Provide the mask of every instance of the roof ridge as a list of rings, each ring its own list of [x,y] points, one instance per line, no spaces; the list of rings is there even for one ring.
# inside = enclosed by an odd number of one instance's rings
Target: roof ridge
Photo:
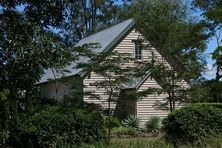
[[[127,19],[123,21],[117,23],[107,27],[108,28],[105,28],[99,31],[88,35],[79,40],[76,45],[82,40],[86,39],[96,34],[109,29],[116,26],[117,25],[118,25],[127,21],[133,20],[134,19],[130,18],[128,19]]]

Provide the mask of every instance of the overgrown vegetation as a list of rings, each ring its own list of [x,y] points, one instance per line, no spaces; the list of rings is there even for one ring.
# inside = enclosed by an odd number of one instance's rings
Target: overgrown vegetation
[[[35,111],[29,114],[24,113],[19,116],[20,117],[18,121],[13,123],[14,128],[10,130],[10,136],[6,137],[7,136],[2,136],[1,141],[12,146],[21,147],[30,147],[28,146],[37,147],[52,147],[59,143],[79,144],[80,143],[92,143],[95,141],[100,141],[104,138],[105,134],[104,123],[103,118],[101,113],[95,110],[90,110],[77,108],[73,107],[51,106],[39,107],[41,108],[36,108]],[[8,138],[5,142],[3,138]]]
[[[161,127],[161,119],[158,117],[153,116],[149,118],[145,125],[146,130],[149,132],[154,132],[155,133],[160,131]]]
[[[94,145],[91,145],[83,144],[78,147],[83,148],[92,148],[90,147],[102,148],[106,147],[111,148],[119,148],[117,147],[126,148],[157,148],[173,148],[173,146],[167,143],[162,139],[136,139],[130,138],[128,139],[115,139],[111,140],[111,142],[109,146],[106,145],[102,143],[98,143]]]
[[[174,145],[187,144],[201,144],[205,143],[211,139],[216,137],[220,137],[222,132],[222,104],[192,104],[194,105],[187,106],[175,111],[169,115],[166,119],[163,120],[163,130],[164,130],[169,141],[173,143]]]
[[[79,146],[86,147],[105,147],[107,143],[100,142],[94,145],[88,145],[104,139],[105,131],[108,131],[108,140],[111,134],[114,137],[145,137],[152,133],[161,133],[161,120],[152,116],[143,128],[140,124],[140,120],[134,116],[128,116],[127,110],[123,115],[123,121],[119,121],[114,115],[114,110],[111,106],[116,103],[121,93],[122,86],[138,75],[147,75],[147,71],[151,72],[151,76],[160,84],[161,88],[149,88],[145,91],[128,97],[133,98],[130,103],[133,107],[137,99],[153,93],[158,94],[167,93],[166,102],[157,105],[163,109],[169,109],[172,113],[163,122],[163,129],[169,142],[162,139],[151,140],[131,139],[116,139],[111,142],[109,147],[171,147],[180,145],[184,147],[197,146],[222,147],[221,135],[222,131],[222,104],[194,104],[174,112],[177,102],[222,102],[222,86],[221,82],[222,74],[222,5],[221,0],[192,0],[188,5],[186,0],[142,0],[138,1],[126,0],[87,0],[63,1],[54,0],[37,2],[28,0],[15,1],[3,0],[0,3],[0,146],[29,147],[75,147]],[[72,96],[67,96],[62,104],[58,103],[57,85],[55,89],[55,100],[51,101],[52,106],[46,106],[45,102],[36,107],[34,101],[37,97],[38,91],[36,84],[41,78],[45,70],[60,71],[62,76],[67,71],[65,67],[78,60],[83,56],[89,57],[90,65],[77,65],[77,67],[84,68],[84,72],[93,71],[107,79],[95,82],[94,85],[97,89],[102,87],[106,92],[108,105],[106,114],[102,114],[97,106],[84,103],[82,98],[84,94],[81,81],[75,82],[77,89],[72,92]],[[75,47],[76,42],[86,36],[110,25],[132,17],[136,21],[136,27],[151,44],[147,46],[142,44],[140,46],[148,49],[151,57],[142,70],[138,66],[140,62],[134,62],[138,70],[133,70],[129,67],[121,68],[125,63],[133,59],[127,54],[115,53],[120,57],[103,59],[110,51],[99,57],[98,53],[86,52],[91,46]],[[213,81],[199,81],[206,65],[204,55],[209,37],[215,38],[216,46],[211,55],[212,59],[216,61],[214,65],[216,73]],[[187,96],[187,88],[181,88],[180,79],[195,81],[195,85],[191,84],[191,90]],[[162,53],[164,57],[171,67],[170,69],[163,59],[156,58],[155,51],[151,46]],[[202,13],[202,17],[190,14],[194,14],[196,9]],[[91,43],[93,48],[97,48],[96,43]],[[91,92],[91,97],[100,98]],[[138,37],[138,42],[144,41]],[[85,51],[88,55],[80,53]],[[134,108],[130,114],[134,114]],[[56,74],[54,74],[55,78],[57,82]]]
[[[163,139],[159,138],[153,139],[154,138],[149,139],[145,138],[125,138],[120,139],[112,139],[110,145],[107,146],[105,143],[96,143],[91,145],[87,144],[82,144],[77,146],[75,145],[63,145],[63,148],[73,148],[77,147],[82,148],[90,148],[94,147],[98,148],[102,148],[106,147],[111,148],[115,148],[119,147],[124,148],[161,148],[174,148],[174,146],[173,145],[168,143]],[[205,143],[205,144],[201,146],[187,145],[183,145],[179,147],[183,148],[197,148],[201,147],[212,148],[219,148],[222,146],[222,142],[221,137],[219,137],[214,139],[209,143]]]
[[[122,122],[122,125],[129,128],[139,128],[141,121],[138,117],[134,116],[130,115],[132,116],[129,116],[126,120],[125,118]]]
[[[131,127],[127,127],[121,126],[122,127],[113,128],[111,136],[115,138],[116,137],[140,137],[141,135],[141,138],[143,134],[141,133],[144,133],[140,131],[140,129],[135,128]]]

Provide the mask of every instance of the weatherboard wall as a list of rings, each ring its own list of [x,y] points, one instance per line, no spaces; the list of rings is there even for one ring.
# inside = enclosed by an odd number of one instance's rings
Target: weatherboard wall
[[[168,113],[168,111],[164,111],[156,108],[154,104],[158,101],[166,101],[164,100],[167,96],[167,94],[163,94],[159,95],[151,95],[144,97],[137,102],[137,115],[142,121],[142,123],[144,123],[152,116],[165,117]],[[86,95],[84,97],[84,101],[89,103],[93,103],[101,105],[104,109],[108,107],[108,101],[107,103],[108,96],[105,89],[103,88],[97,88],[94,86],[92,84],[100,80],[104,80],[104,78],[98,75],[93,72],[91,72],[91,74],[83,80],[84,87],[83,88],[84,92],[92,91],[95,95],[99,95],[101,99],[96,99]],[[56,88],[58,92],[57,94],[57,98],[60,99],[66,94],[70,91],[70,87],[64,83],[59,82],[57,85],[54,81],[50,83],[45,83],[41,85],[40,86],[40,96],[46,98],[56,98]],[[114,51],[117,51],[121,53],[128,53],[132,55],[130,56],[134,56],[134,44],[133,40],[135,40],[139,38],[144,38],[141,34],[134,29],[115,47]],[[153,58],[157,61],[162,62],[169,66],[169,65],[166,61],[157,50],[151,46],[149,42],[145,40],[144,43],[144,49],[142,52],[144,62],[145,61],[151,60]],[[138,91],[142,91],[147,89],[149,87],[160,87],[160,86],[154,79],[148,78],[138,89]],[[179,83],[185,87],[188,87],[188,85],[185,81],[182,81]],[[126,63],[127,65],[134,66],[135,61],[133,61],[129,63]],[[111,103],[111,107],[114,109],[116,105],[115,103]],[[154,57],[151,56],[154,55]],[[153,52],[154,54],[151,53]]]
[[[152,116],[165,117],[168,113],[168,111],[164,111],[156,108],[154,104],[158,101],[166,101],[164,100],[167,96],[167,94],[163,94],[159,95],[150,95],[146,97],[143,98],[137,102],[137,116],[141,119],[143,123],[148,120],[148,118]],[[91,98],[90,96],[85,95],[83,100],[89,103],[95,103],[100,105],[105,108],[109,107],[108,106],[108,101],[107,103],[108,96],[105,89],[101,88],[96,88],[96,87],[92,85],[97,81],[104,80],[104,78],[103,77],[98,75],[93,72],[91,72],[90,77],[88,77],[83,80],[83,84],[85,85],[84,90],[86,92],[90,91],[94,94],[100,96],[100,99]],[[141,34],[134,29],[115,47],[114,51],[118,51],[120,53],[128,53],[132,55],[130,56],[134,56],[134,44],[133,40],[137,40],[139,38],[144,38]],[[156,49],[152,47],[148,41],[144,39],[143,45],[144,43],[144,48],[142,52],[142,57],[144,61],[152,60],[153,57],[157,62],[162,62],[166,65],[169,66],[169,65],[166,61]],[[139,87],[138,91],[142,91],[145,90],[150,87],[160,87],[160,85],[153,79],[149,78]],[[133,62],[125,63],[130,66],[134,66],[135,61],[131,61]],[[188,84],[184,81],[180,84],[186,87],[187,87]],[[111,103],[111,107],[114,109],[116,105],[115,103]]]

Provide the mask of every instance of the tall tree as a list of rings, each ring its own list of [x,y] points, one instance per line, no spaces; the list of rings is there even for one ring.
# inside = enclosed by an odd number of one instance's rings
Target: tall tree
[[[107,110],[108,127],[107,140],[107,141],[109,145],[112,125],[112,121],[114,118],[114,112],[115,108],[112,107],[117,101],[120,97],[121,93],[121,91],[124,87],[124,84],[130,84],[133,77],[136,71],[138,71],[139,70],[134,67],[130,67],[126,64],[132,60],[131,55],[127,53],[120,53],[115,51],[101,54],[90,52],[92,51],[86,51],[82,52],[82,54],[90,59],[88,63],[80,63],[77,67],[85,69],[88,73],[92,72],[102,77],[104,79],[102,79],[90,84],[90,86],[94,86],[98,89],[104,90],[105,91],[104,95],[98,95],[93,91],[92,90],[84,92],[86,97],[87,96],[94,99],[107,99],[107,106],[105,106],[105,110]],[[105,96],[109,96],[106,98],[101,98]]]
[[[2,104],[4,105],[7,117],[2,121],[5,123],[13,118],[16,119],[20,99],[19,94],[24,91],[27,105],[32,101],[30,100],[35,84],[41,77],[45,69],[55,66],[63,66],[70,60],[74,58],[71,53],[72,49],[65,46],[60,37],[51,30],[50,27],[57,28],[61,25],[63,18],[63,3],[58,1],[43,1],[39,2],[22,0],[23,1],[1,1],[0,4],[0,69],[0,90],[6,92],[7,92],[7,103]]]
[[[206,0],[193,0],[193,3],[195,7],[200,9],[204,18],[204,20],[203,20],[207,27],[209,32],[216,41],[216,45],[217,45],[212,54],[212,59],[215,60],[216,73],[215,80],[217,86],[218,84],[218,88],[220,88],[220,81],[222,77],[222,35],[222,1],[220,0],[210,0],[212,1]],[[217,95],[217,102],[221,102],[220,101],[222,98],[221,94],[221,90],[222,89],[217,89],[218,94]]]
[[[117,13],[117,6],[115,2],[115,0],[69,0],[65,5],[64,13],[65,15],[65,19],[63,23],[63,28],[61,31],[61,33],[64,37],[65,42],[70,45],[74,44],[79,40],[86,36],[112,24],[118,21],[116,17]]]
[[[205,62],[202,54],[206,48],[206,40],[209,36],[205,33],[204,26],[200,23],[194,18],[189,15],[190,13],[187,5],[183,1],[177,0],[178,1],[172,0],[163,1],[159,0],[155,1],[147,0],[143,0],[141,1],[133,2],[127,6],[130,7],[132,16],[136,21],[138,30],[142,32],[144,35],[154,47],[162,53],[162,55],[170,65],[170,67],[163,61],[154,61],[158,64],[153,64],[152,69],[158,69],[159,72],[155,73],[157,80],[162,87],[162,91],[167,92],[169,96],[167,99],[170,105],[170,109],[171,111],[175,109],[175,102],[179,96],[178,87],[178,82],[184,79],[188,80],[192,79],[196,79],[201,76],[201,72],[203,71]],[[160,65],[158,63],[164,63]],[[149,66],[151,64],[146,64]]]
[[[199,103],[208,102],[206,103],[218,102],[218,97],[218,95],[222,95],[221,89],[222,91],[222,85],[221,81],[218,82],[214,80],[199,80],[199,81],[192,85],[192,86],[189,93],[190,98],[192,98],[188,101],[194,103]],[[222,100],[219,100],[220,101],[222,101]]]

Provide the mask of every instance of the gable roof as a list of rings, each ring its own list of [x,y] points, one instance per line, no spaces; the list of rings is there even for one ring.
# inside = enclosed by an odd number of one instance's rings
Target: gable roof
[[[97,49],[96,49],[98,53],[105,52],[108,47],[112,45],[115,41],[117,41],[126,33],[132,28],[135,23],[133,19],[129,19],[122,22],[108,28],[104,30],[100,31],[85,38],[84,38],[77,43],[76,46],[81,46],[85,44],[94,43],[99,43],[101,47]]]
[[[133,19],[129,19],[122,22],[103,30],[91,35],[84,38],[78,42],[75,46],[75,47],[85,45],[83,44],[97,43],[101,46],[95,49],[94,48],[95,52],[100,53],[105,52],[110,50],[127,34],[133,27],[135,23]],[[88,60],[84,58],[80,58],[80,60],[76,62],[72,62],[69,66],[65,67],[66,70],[70,72],[63,72],[53,68],[45,70],[44,74],[43,75],[39,81],[37,83],[38,85],[44,83],[48,82],[50,80],[59,79],[63,77],[67,77],[76,75],[80,75],[82,70],[74,68],[79,62],[87,62]]]

